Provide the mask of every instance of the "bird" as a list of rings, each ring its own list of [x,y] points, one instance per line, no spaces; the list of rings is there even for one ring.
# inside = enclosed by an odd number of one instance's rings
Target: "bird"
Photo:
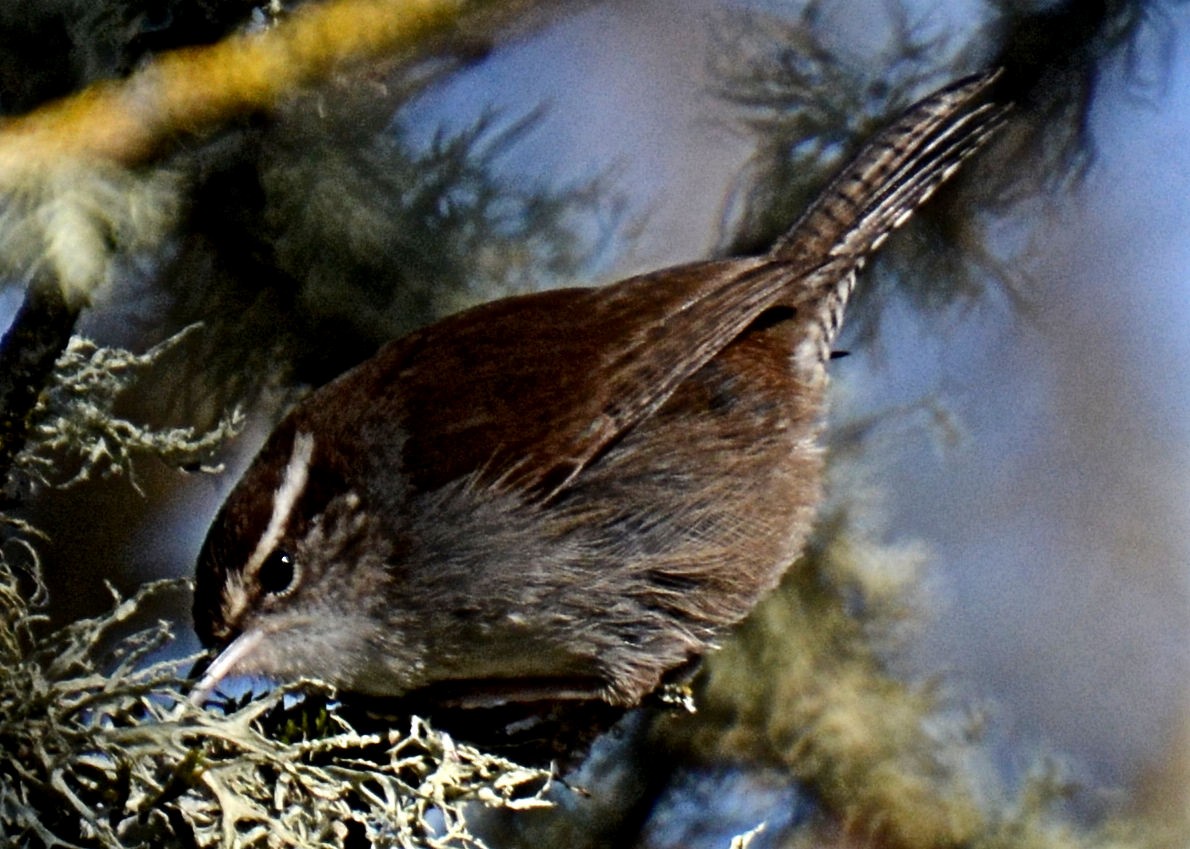
[[[1009,107],[992,97],[995,70],[955,81],[912,105],[861,149],[771,249],[761,255],[691,262],[604,285],[547,290],[483,303],[391,341],[376,354],[305,397],[284,416],[218,511],[197,558],[193,615],[201,642],[219,652],[193,690],[204,701],[230,676],[320,679],[340,690],[385,697],[419,695],[455,709],[583,700],[629,709],[657,690],[669,674],[705,654],[774,587],[804,547],[822,497],[823,433],[829,362],[858,273],[875,250],[998,129]]]

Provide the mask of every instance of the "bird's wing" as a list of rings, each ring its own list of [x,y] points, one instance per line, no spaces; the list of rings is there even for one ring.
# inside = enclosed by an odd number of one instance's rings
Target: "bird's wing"
[[[786,263],[746,259],[683,266],[627,280],[601,289],[564,289],[501,300],[468,310],[394,342],[359,368],[364,373],[342,384],[369,394],[370,414],[401,423],[401,468],[418,489],[430,490],[461,477],[547,496],[559,489],[619,435],[656,410],[679,385],[745,329],[787,283],[792,268]]]
[[[918,103],[875,139],[834,180],[782,241],[765,257],[696,263],[631,278],[601,289],[556,290],[489,303],[447,319],[393,343],[362,367],[371,379],[351,381],[369,393],[372,414],[400,424],[402,468],[415,486],[427,491],[464,476],[546,497],[556,492],[621,435],[654,412],[685,381],[773,305],[792,306],[815,337],[817,354],[825,359],[855,272],[862,260],[980,145],[1001,118],[1001,108],[977,103],[996,75],[988,74],[954,83]]]

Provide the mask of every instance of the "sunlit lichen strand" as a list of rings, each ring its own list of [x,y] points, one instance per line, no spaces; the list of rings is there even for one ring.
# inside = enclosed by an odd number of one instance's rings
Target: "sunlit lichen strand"
[[[144,664],[173,639],[164,622],[118,640],[114,649],[103,649],[112,636],[127,632],[150,596],[185,588],[182,581],[153,582],[128,599],[116,597],[109,613],[52,631],[45,627],[34,530],[7,518],[2,528],[8,536],[0,552],[0,802],[0,837],[23,846],[92,846],[112,849],[146,845],[278,847],[337,846],[349,835],[394,846],[466,847],[483,845],[467,826],[465,810],[470,803],[513,808],[542,807],[549,775],[454,743],[419,720],[383,733],[361,733],[328,708],[296,700],[288,690],[230,705],[225,713],[199,708],[187,700],[177,661]]]

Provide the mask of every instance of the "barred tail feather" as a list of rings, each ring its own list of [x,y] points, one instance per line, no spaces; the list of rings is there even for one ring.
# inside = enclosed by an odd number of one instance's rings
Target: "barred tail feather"
[[[840,173],[769,254],[771,260],[812,267],[799,281],[793,304],[803,313],[803,337],[796,354],[812,362],[825,363],[842,324],[844,312],[858,272],[868,256],[980,147],[1000,126],[1009,107],[991,102],[977,102],[998,77],[999,71],[963,79],[916,104],[860,151],[851,164]]]
[[[999,75],[998,71],[964,79],[919,102],[862,149],[849,166],[838,175],[784,237],[772,248],[771,258],[794,262],[847,257],[858,263],[872,251],[972,155],[999,126],[1008,107],[991,103],[971,106],[993,83]]]

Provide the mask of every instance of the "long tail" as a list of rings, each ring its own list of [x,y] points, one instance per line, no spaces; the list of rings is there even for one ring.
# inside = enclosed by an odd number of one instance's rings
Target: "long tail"
[[[854,286],[855,275],[869,255],[972,155],[1002,123],[1009,106],[990,102],[976,104],[1000,74],[996,71],[962,79],[910,107],[897,121],[874,138],[831,183],[771,251],[771,258],[797,264],[818,263],[820,270],[799,283],[798,306],[812,305],[822,332],[814,344],[824,358],[841,325],[844,308]]]
[[[793,356],[808,380],[826,380],[825,361],[855,274],[867,254],[971,154],[997,125],[1004,110],[977,100],[996,76],[988,74],[951,85],[914,106],[859,154],[767,256],[694,263],[630,278],[583,296],[565,295],[575,307],[563,334],[546,311],[531,333],[506,340],[496,331],[471,336],[487,348],[486,362],[501,362],[500,351],[523,357],[526,351],[547,350],[570,370],[597,369],[602,378],[582,400],[561,392],[554,408],[544,406],[517,428],[478,442],[500,443],[518,465],[500,479],[501,486],[556,495],[611,442],[658,409],[686,381],[774,306],[793,307],[789,338],[796,340]],[[441,392],[438,368],[404,372],[403,390],[438,399]],[[455,415],[424,427],[441,441],[450,432],[462,433]],[[418,403],[418,409],[457,409],[449,400],[444,404]],[[473,368],[471,381],[489,379]],[[475,413],[462,417],[471,429]],[[424,332],[442,332],[445,322]],[[457,334],[448,344],[459,347]],[[510,309],[494,304],[488,310]]]

